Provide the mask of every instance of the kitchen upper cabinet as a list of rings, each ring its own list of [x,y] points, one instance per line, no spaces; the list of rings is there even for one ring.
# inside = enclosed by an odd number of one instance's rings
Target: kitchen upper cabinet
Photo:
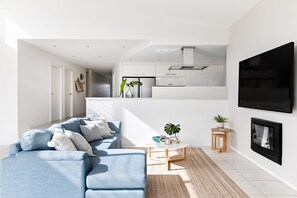
[[[171,76],[169,77],[176,76],[185,76],[185,71],[181,70],[169,70],[169,69],[171,65],[157,65],[156,68],[156,76],[162,77],[163,76],[168,76],[166,77]]]
[[[122,75],[127,77],[130,76],[132,77],[137,76],[148,76],[152,77],[156,76],[156,68],[155,64],[123,64],[123,71]]]

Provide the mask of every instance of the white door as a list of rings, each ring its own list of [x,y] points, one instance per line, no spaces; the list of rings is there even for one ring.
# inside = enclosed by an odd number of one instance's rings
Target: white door
[[[53,66],[51,66],[51,119],[52,123],[54,121],[61,120],[62,116],[62,72],[61,68]]]
[[[74,85],[73,78],[73,71],[65,70],[65,97],[65,118],[68,118],[73,117],[73,89]]]

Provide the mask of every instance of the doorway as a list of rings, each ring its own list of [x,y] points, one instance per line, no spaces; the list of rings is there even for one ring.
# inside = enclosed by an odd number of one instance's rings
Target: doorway
[[[73,71],[67,70],[65,70],[65,96],[64,94],[65,102],[65,110],[64,108],[65,114],[65,118],[68,118],[73,117],[73,89],[74,85],[73,76]]]
[[[51,68],[51,120],[52,122],[57,121],[62,119],[62,68],[52,65]]]

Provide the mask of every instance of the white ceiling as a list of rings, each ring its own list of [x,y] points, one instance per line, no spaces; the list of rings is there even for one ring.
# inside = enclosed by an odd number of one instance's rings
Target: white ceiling
[[[184,46],[178,45],[153,45],[139,51],[123,60],[125,62],[139,62],[170,63],[183,63],[183,58],[181,48]],[[208,64],[212,63],[217,64],[225,64],[226,60],[226,45],[198,45],[194,47],[194,63],[199,64],[204,64],[204,63]]]
[[[78,3],[66,10],[62,6],[58,6],[54,3],[48,3],[47,8],[56,10],[52,16],[59,16],[61,10],[66,19],[68,15],[70,22],[63,25],[68,27],[69,23],[76,20],[76,26],[87,31],[96,33],[95,26],[99,30],[98,34],[104,34],[106,38],[113,38],[114,35],[108,34],[105,32],[116,30],[117,34],[124,39],[102,39],[86,40],[81,37],[78,37],[82,39],[26,39],[24,41],[35,46],[81,66],[92,69],[105,72],[109,72],[114,65],[119,61],[134,62],[181,62],[182,58],[180,50],[183,44],[196,46],[195,55],[195,62],[200,62],[213,60],[218,62],[225,61],[226,47],[226,42],[220,42],[214,39],[212,43],[202,40],[198,38],[205,38],[205,34],[210,35],[217,33],[216,28],[225,30],[226,34],[222,35],[222,38],[228,37],[227,33],[230,27],[260,0],[124,0],[92,0],[87,4],[84,2]],[[81,16],[77,19],[70,14],[79,11],[84,12],[84,23],[82,23]],[[157,49],[172,49],[165,53],[156,53]],[[187,41],[187,37],[191,42],[185,44],[182,40]],[[33,9],[36,17],[38,9]],[[196,43],[191,43],[196,40],[200,40]],[[59,31],[58,26],[54,31]],[[180,37],[174,37],[177,33]],[[161,44],[165,41],[166,45]],[[59,24],[60,20],[55,22]],[[37,4],[32,4],[33,7]]]
[[[136,49],[142,46],[147,44],[147,40],[121,40],[117,39],[111,40],[89,40],[57,39],[25,39],[21,41],[26,42],[43,50],[51,53],[68,61],[73,63],[87,68],[96,70],[104,72],[111,71],[111,68],[127,54]]]

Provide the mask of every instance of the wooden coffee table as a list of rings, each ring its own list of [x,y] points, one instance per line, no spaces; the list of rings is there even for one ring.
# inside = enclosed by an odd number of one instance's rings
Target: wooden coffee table
[[[189,143],[185,142],[180,142],[182,143],[174,144],[167,145],[163,143],[150,143],[146,144],[148,147],[148,156],[151,157],[151,153],[152,148],[163,149],[165,149],[166,165],[166,169],[169,170],[170,170],[172,161],[173,162],[176,162],[186,160],[186,150],[189,145]],[[170,157],[169,154],[169,149],[182,149],[183,151],[183,155],[178,157],[172,158],[173,156]]]

